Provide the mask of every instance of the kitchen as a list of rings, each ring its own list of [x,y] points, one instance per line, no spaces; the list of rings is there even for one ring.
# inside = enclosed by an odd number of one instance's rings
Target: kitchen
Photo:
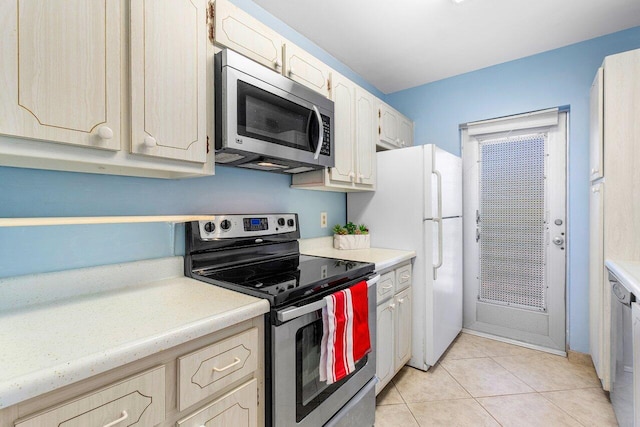
[[[638,29],[634,28],[544,53],[509,62],[392,94],[385,95],[290,28],[250,1],[235,3],[287,38],[294,41],[334,68],[411,118],[415,122],[415,143],[434,143],[450,152],[459,154],[458,126],[463,123],[566,105],[571,106],[571,123],[569,157],[569,206],[568,233],[573,241],[568,256],[569,265],[567,289],[569,304],[567,316],[569,348],[581,353],[589,353],[589,313],[586,292],[588,280],[588,220],[586,216],[588,201],[588,92],[595,73],[605,56],[640,47]],[[0,194],[0,213],[3,218],[116,216],[121,215],[181,215],[253,212],[298,212],[302,239],[328,236],[330,228],[321,228],[319,221],[320,213],[327,212],[328,226],[348,220],[345,193],[312,191],[290,188],[290,176],[215,166],[215,176],[195,179],[167,180],[4,167],[0,168],[2,187]],[[178,223],[144,223],[2,228],[0,232],[0,277],[8,277],[175,256],[184,254],[184,226]],[[468,99],[487,99],[481,103],[469,103]],[[2,137],[5,142],[18,141],[9,137]]]

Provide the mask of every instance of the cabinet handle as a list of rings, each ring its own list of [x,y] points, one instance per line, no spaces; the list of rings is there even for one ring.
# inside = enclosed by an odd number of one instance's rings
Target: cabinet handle
[[[596,168],[592,168],[591,170],[591,174],[593,175],[599,173],[599,169]]]
[[[363,174],[359,174],[358,177],[360,181],[361,183],[362,181],[364,177],[364,176]]]
[[[592,190],[591,188],[592,193],[598,193],[600,191],[598,187],[592,187]]]
[[[354,181],[355,175],[355,173],[354,172],[350,172],[348,176],[349,176],[351,181]]]
[[[126,410],[123,410],[121,414],[121,417],[109,423],[104,425],[103,427],[111,427],[116,425],[127,419],[129,416],[129,415]]]
[[[213,367],[213,371],[218,372],[222,372],[229,369],[234,366],[240,363],[241,361],[242,360],[236,357],[235,357],[233,362],[228,365],[221,368]]]
[[[101,139],[106,140],[112,139],[114,134],[112,129],[107,126],[101,126],[98,130],[98,135]]]
[[[402,276],[401,274],[401,279],[406,280],[410,278],[410,275],[408,274],[403,274]]]
[[[395,309],[396,305],[394,304],[389,304],[390,309],[393,310]]]
[[[156,146],[157,140],[153,137],[148,135],[146,136],[145,136],[143,144],[144,146],[149,148],[154,147]]]
[[[403,304],[405,299],[403,298],[401,299],[399,299],[398,302],[399,304]]]
[[[382,289],[389,289],[393,288],[393,284],[385,286],[382,286]]]
[[[282,63],[279,59],[274,62],[274,67],[277,69],[282,67]]]

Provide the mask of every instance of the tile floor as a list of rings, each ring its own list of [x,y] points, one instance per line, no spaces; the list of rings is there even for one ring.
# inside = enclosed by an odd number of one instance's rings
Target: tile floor
[[[376,427],[452,426],[618,426],[610,403],[601,388],[592,365],[570,361],[566,358],[463,333],[455,341],[437,365],[424,372],[405,366],[377,397]]]

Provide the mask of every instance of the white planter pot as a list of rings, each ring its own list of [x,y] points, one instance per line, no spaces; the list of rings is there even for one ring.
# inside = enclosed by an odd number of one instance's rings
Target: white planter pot
[[[334,234],[334,248],[339,249],[345,250],[360,249],[365,249],[370,248],[370,234],[362,235],[342,235]]]

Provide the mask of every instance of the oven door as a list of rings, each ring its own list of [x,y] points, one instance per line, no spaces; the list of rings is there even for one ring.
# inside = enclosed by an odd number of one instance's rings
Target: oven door
[[[356,370],[342,380],[330,385],[319,380],[320,347],[322,336],[322,319],[321,310],[322,302],[317,302],[301,307],[294,308],[296,317],[278,326],[272,326],[272,347],[271,351],[272,377],[271,385],[273,410],[272,426],[322,426],[344,407],[375,375],[376,303],[376,290],[378,275],[368,281],[369,329],[372,351],[356,363]],[[293,309],[286,309],[282,312],[292,313]]]
[[[284,88],[272,85],[259,76],[253,76],[226,65],[222,70],[222,82],[224,89],[222,147],[261,155],[268,158],[272,157],[323,166],[334,166],[331,141],[333,116],[330,101],[318,94],[311,94],[306,98],[301,98],[288,91],[298,84],[279,75],[270,76],[274,72],[261,66],[259,72],[275,78]]]

